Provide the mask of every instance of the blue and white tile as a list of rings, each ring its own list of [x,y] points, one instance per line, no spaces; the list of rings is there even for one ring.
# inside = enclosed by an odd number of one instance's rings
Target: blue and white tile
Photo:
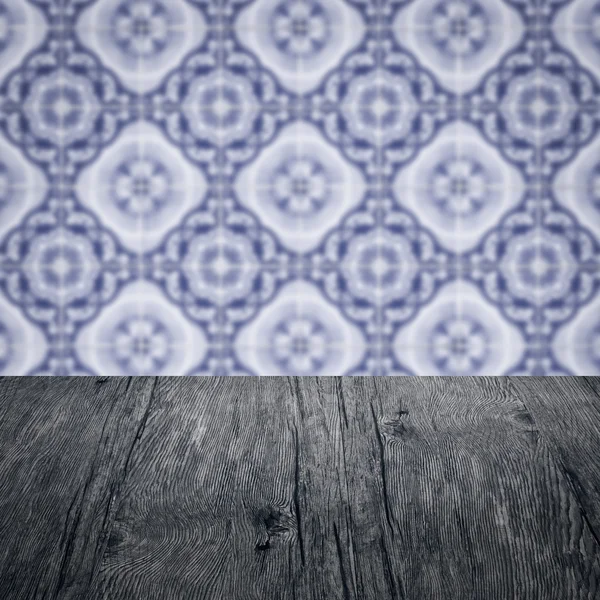
[[[235,350],[241,362],[254,373],[268,375],[325,375],[346,372],[360,362],[365,351],[365,341],[360,329],[339,314],[335,307],[326,301],[315,286],[305,282],[292,282],[282,289],[274,301],[260,312],[254,321],[241,329],[235,341]]]
[[[248,4],[241,12],[235,23],[235,32],[242,45],[260,58],[263,65],[272,71],[284,87],[292,93],[304,94],[315,89],[327,73],[335,68],[346,54],[362,42],[365,32],[365,24],[359,13],[350,3],[339,0],[262,0]]]
[[[112,300],[122,285],[132,278],[133,271],[130,258],[119,248],[118,243],[110,233],[100,228],[93,216],[75,207],[75,200],[60,199],[51,195],[40,210],[32,212],[18,228],[13,229],[5,239],[0,256],[0,287],[8,299],[17,305],[28,319],[43,327],[52,346],[58,340],[61,345],[68,343],[81,324],[96,315],[100,307]]]
[[[93,3],[83,11],[77,22],[76,30],[81,43],[99,56],[106,67],[112,70],[123,84],[132,92],[144,94],[158,86],[169,71],[175,68],[190,51],[202,44],[207,33],[207,24],[201,12],[184,0],[103,0]]]
[[[463,93],[475,87],[485,73],[496,67],[502,57],[522,40],[524,24],[518,12],[508,3],[495,0],[419,0],[408,3],[397,14],[393,24],[393,33],[399,44],[409,49],[427,69],[431,70],[442,85],[456,92]]]
[[[509,134],[516,139],[538,146],[543,146],[564,139],[570,132],[577,114],[577,104],[570,88],[570,82],[561,76],[555,75],[546,69],[535,69],[525,74],[516,76],[509,84],[507,91],[501,102],[501,112]]]
[[[177,229],[170,233],[163,244],[151,257],[150,276],[185,313],[215,336],[231,335],[240,324],[253,317],[261,307],[271,301],[278,289],[289,276],[286,257],[274,235],[262,227],[256,218],[248,212],[233,208],[233,200],[227,196],[208,198],[203,206],[186,217]]]
[[[75,187],[81,204],[92,211],[107,228],[111,230],[130,251],[144,253],[156,247],[168,232],[180,222],[182,217],[204,201],[207,188],[206,180],[201,170],[189,162],[176,147],[165,143],[163,133],[155,126],[142,121],[127,127],[113,144],[104,150],[97,159],[81,171]]]
[[[408,165],[399,171],[394,182],[394,196],[399,205],[404,206],[413,212],[424,226],[429,228],[445,248],[452,252],[464,252],[473,248],[486,232],[495,226],[501,217],[519,204],[525,191],[525,182],[520,172],[502,157],[497,150],[487,142],[472,125],[459,121],[444,127],[432,143]]]
[[[554,335],[557,327],[570,318],[597,293],[600,280],[600,266],[597,240],[585,229],[577,224],[569,213],[556,209],[550,210],[550,200],[543,201],[535,198],[526,204],[528,211],[515,211],[502,222],[469,257],[469,278],[479,286],[488,299],[495,303],[510,320],[519,324],[526,336],[537,339],[542,335],[546,341]],[[545,203],[547,210],[546,214],[541,213]]]
[[[27,375],[42,363],[48,351],[48,344],[42,330],[24,316],[21,310],[0,295],[0,375]]]
[[[361,202],[366,190],[366,182],[360,170],[345,159],[339,150],[326,141],[315,127],[304,122],[297,122],[287,126],[272,144],[263,150],[255,161],[243,168],[236,178],[235,189],[240,202],[259,217],[263,224],[279,234],[282,242],[290,251],[302,253],[315,248],[327,232],[339,224],[342,217]]]
[[[482,375],[508,372],[520,362],[525,351],[525,341],[519,328],[505,320],[499,310],[487,301],[475,286],[460,279],[444,287],[432,302],[425,306],[413,321],[399,331],[394,340],[393,349],[396,359],[415,373],[423,375]]]
[[[419,102],[412,90],[411,80],[404,75],[395,74],[386,69],[376,68],[363,75],[359,75],[350,81],[347,92],[342,99],[341,110],[349,133],[358,140],[365,141],[376,147],[387,146],[408,137],[414,127],[419,111]]]
[[[333,302],[350,318],[360,323],[368,334],[377,338],[385,328],[412,318],[422,305],[429,301],[438,289],[449,277],[447,257],[436,243],[434,237],[425,230],[408,214],[392,206],[391,202],[381,203],[387,210],[379,211],[371,199],[363,210],[354,213],[344,220],[338,229],[329,235],[320,249],[312,258],[314,269],[312,276],[319,284],[327,298]]]
[[[82,328],[77,337],[76,346],[79,359],[93,373],[112,375],[182,375],[188,373],[197,363],[201,363],[207,351],[207,340],[201,329],[193,326],[177,307],[165,299],[158,288],[147,282],[135,282],[126,287],[113,303],[106,307],[93,321]]]
[[[596,298],[579,312],[574,319],[563,326],[558,331],[553,344],[553,351],[559,362],[567,369],[570,374],[587,375],[600,375],[600,299]]]
[[[206,0],[0,0],[0,370],[4,373],[217,374],[524,374],[597,373],[595,335],[600,293],[600,73],[598,69],[599,0],[535,2],[524,0],[241,0],[221,2]]]

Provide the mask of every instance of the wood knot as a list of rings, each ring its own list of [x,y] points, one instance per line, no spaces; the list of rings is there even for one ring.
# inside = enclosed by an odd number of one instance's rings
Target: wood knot
[[[260,533],[259,541],[255,544],[255,550],[260,551],[264,551],[270,548],[273,539],[286,535],[293,527],[294,516],[278,508],[268,507],[259,510],[255,520],[255,524]]]
[[[400,410],[396,416],[389,417],[382,419],[382,424],[388,432],[400,435],[405,433],[407,430],[407,425],[405,417],[409,415],[408,411]]]
[[[264,551],[269,549],[270,547],[270,538],[267,538],[265,542],[264,543],[260,543],[260,542],[255,545],[255,550],[261,552],[259,551]]]
[[[525,409],[519,409],[513,413],[513,419],[518,427],[517,429],[528,439],[533,443],[537,445],[539,438],[539,433],[538,428],[531,414]]]
[[[117,551],[120,546],[124,543],[126,538],[124,532],[120,530],[119,526],[117,524],[110,533],[107,540],[107,552],[110,553],[114,551]]]
[[[400,410],[396,415],[382,419],[382,429],[383,433],[391,437],[397,437],[406,439],[416,437],[418,436],[414,428],[410,423],[407,417],[409,416],[409,412],[405,410]]]

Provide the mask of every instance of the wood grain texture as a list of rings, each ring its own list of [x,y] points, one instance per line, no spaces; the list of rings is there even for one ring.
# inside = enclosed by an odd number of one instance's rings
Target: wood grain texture
[[[542,378],[518,377],[510,380],[516,391],[522,398],[533,416],[536,426],[548,442],[578,501],[596,539],[600,544],[600,378],[568,377],[557,377],[547,381]]]
[[[302,542],[299,538],[294,502],[295,474],[295,444],[286,410],[289,394],[288,381],[275,379],[191,378],[160,379],[155,394],[155,403],[131,466],[130,474],[104,559],[94,598],[259,598],[286,597],[286,589],[301,568]]]
[[[211,378],[115,379],[0,380],[0,517],[0,534],[6,541],[0,553],[0,598],[178,599],[273,600],[514,599],[567,600],[600,598],[600,545],[596,532],[598,459],[593,455],[600,419],[594,387],[599,381],[501,378]],[[560,409],[572,412],[560,426]]]
[[[156,392],[157,404],[138,447],[94,592],[96,598],[367,599],[488,598],[590,599],[599,597],[600,549],[568,481],[514,389],[504,379],[380,378],[250,378],[246,379],[161,379]]]
[[[115,378],[5,378],[0,381],[0,541],[0,598],[7,600],[43,598],[84,598],[104,550],[127,464],[143,421],[152,385],[152,380]]]
[[[596,598],[598,593],[600,549],[582,517],[578,504],[523,404],[511,391],[503,378],[410,378],[401,383],[382,377],[374,383],[372,407],[381,442],[381,468],[385,468],[386,493],[396,561],[394,570],[405,583],[406,598]]]

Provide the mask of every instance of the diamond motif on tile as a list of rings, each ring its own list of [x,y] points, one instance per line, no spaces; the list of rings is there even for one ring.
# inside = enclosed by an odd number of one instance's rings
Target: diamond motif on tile
[[[333,68],[348,51],[362,40],[365,28],[358,13],[349,3],[338,0],[264,0],[250,4],[236,20],[236,33],[242,43],[260,57],[265,66],[272,70],[285,87],[293,92],[305,93],[316,87],[327,72]]]
[[[77,32],[82,43],[101,56],[106,65],[116,73],[122,83],[134,92],[145,93],[156,87],[170,70],[177,66],[187,53],[202,43],[207,32],[206,23],[201,12],[189,3],[179,0],[100,0],[85,10],[77,24]]]
[[[315,287],[303,282],[296,282],[283,289],[273,303],[264,309],[252,323],[242,329],[235,342],[237,354],[242,362],[255,372],[267,375],[298,374],[324,374],[345,372],[359,361],[364,351],[364,341],[359,330],[348,321],[340,316],[335,309],[324,300]]]
[[[423,309],[415,319],[399,332],[394,341],[394,351],[398,360],[416,373],[424,375],[480,375],[489,373],[506,372],[516,365],[524,350],[524,342],[518,329],[504,320],[498,310],[486,302],[474,286],[462,281],[447,285],[434,300]]]
[[[402,206],[409,208],[426,227],[433,231],[442,244],[450,250],[461,252],[472,248],[487,231],[497,223],[498,219],[521,201],[525,188],[523,178],[516,168],[504,160],[495,148],[487,143],[474,127],[462,123],[455,123],[444,128],[428,148],[404,169],[400,170],[394,184],[395,200]]]
[[[116,233],[124,245],[134,252],[145,252],[156,246],[168,231],[180,221],[184,214],[202,203],[207,187],[203,173],[183,157],[178,149],[165,143],[164,135],[154,126],[143,122],[127,128],[116,142],[101,154],[99,158],[81,173],[77,186],[78,197],[84,205],[92,209],[105,224]]]
[[[77,339],[78,356],[93,372],[114,375],[134,374],[139,375],[186,375],[196,363],[200,363],[206,351],[206,338],[198,328],[193,327],[177,308],[161,296],[159,289],[145,281],[129,285],[118,298],[100,314],[95,321],[83,328]]]
[[[365,191],[365,183],[361,172],[341,156],[337,149],[331,146],[312,125],[298,123],[287,127],[272,145],[266,148],[254,162],[242,170],[236,181],[236,192],[241,202],[258,215],[266,226],[282,233],[282,242],[292,250],[303,252],[314,248],[322,238],[324,234],[338,223],[341,217],[360,202]]]
[[[503,55],[521,39],[524,27],[518,13],[505,2],[494,0],[421,0],[407,4],[405,8],[399,11],[392,27],[398,43],[412,51],[425,67],[433,71],[443,85],[457,92],[465,92],[474,87],[485,73],[496,65]]]

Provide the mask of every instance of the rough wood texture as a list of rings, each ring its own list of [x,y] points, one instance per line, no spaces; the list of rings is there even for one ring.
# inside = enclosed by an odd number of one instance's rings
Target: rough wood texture
[[[599,487],[600,407],[599,380],[534,378],[310,378],[172,378],[121,380],[7,379],[0,381],[0,553],[0,598],[223,599],[378,599],[600,599]]]
[[[39,598],[84,598],[101,560],[119,497],[119,490],[148,404],[152,381],[117,378],[5,378],[0,381],[0,559],[0,598],[7,600]]]
[[[524,378],[510,379],[516,390],[534,416],[536,425],[547,440],[581,507],[596,540],[600,543],[600,377],[557,377],[548,382],[541,378]]]

